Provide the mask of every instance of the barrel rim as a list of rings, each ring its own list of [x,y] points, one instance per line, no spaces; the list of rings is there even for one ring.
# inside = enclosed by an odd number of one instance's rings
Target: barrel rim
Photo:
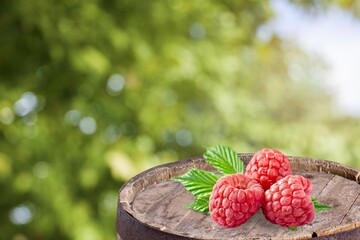
[[[165,229],[157,224],[148,224],[147,222],[143,222],[135,216],[134,212],[131,208],[131,204],[134,199],[136,194],[151,185],[168,180],[173,177],[181,175],[191,168],[197,168],[207,170],[215,169],[209,164],[208,164],[202,156],[198,156],[155,166],[136,175],[123,184],[119,191],[118,198],[118,208],[123,208],[129,216],[140,222],[142,224],[155,230],[182,237],[184,237],[175,232],[168,229]],[[352,167],[329,160],[324,160],[315,158],[298,156],[287,156],[290,162],[292,168],[300,169],[311,172],[322,172],[337,175],[356,182],[360,185],[360,171]],[[330,231],[317,233],[320,236],[327,236],[358,228],[360,227],[360,219],[359,222],[342,225],[340,225],[335,228],[331,228]],[[154,174],[154,172],[162,172],[166,177],[159,181],[149,182],[144,180],[144,176],[149,176]],[[243,160],[246,166],[254,153],[238,153],[238,156]],[[179,174],[170,177],[170,170],[179,168]],[[134,185],[138,189],[134,192]],[[128,199],[130,193],[130,199]]]

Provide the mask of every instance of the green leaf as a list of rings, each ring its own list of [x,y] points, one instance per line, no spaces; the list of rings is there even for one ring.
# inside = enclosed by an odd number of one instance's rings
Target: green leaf
[[[314,198],[311,199],[314,204],[315,208],[315,210],[316,212],[325,211],[332,209],[332,207],[330,206],[324,205],[320,203]]]
[[[243,173],[244,169],[244,165],[243,161],[239,158],[237,154],[234,150],[227,146],[220,145],[216,145],[216,146],[208,148],[204,155],[205,160],[213,166],[220,172],[224,174],[226,174]]]
[[[193,195],[197,197],[204,195],[210,196],[212,189],[216,182],[220,177],[220,176],[210,172],[193,168],[183,175],[181,176],[172,178],[173,180],[181,182],[184,187]]]
[[[194,202],[186,206],[187,208],[192,209],[196,211],[201,212],[205,214],[209,214],[209,199],[210,195],[206,194],[202,195],[201,195],[194,200]]]
[[[298,228],[293,226],[289,226],[288,229],[290,229],[292,231],[298,231]]]

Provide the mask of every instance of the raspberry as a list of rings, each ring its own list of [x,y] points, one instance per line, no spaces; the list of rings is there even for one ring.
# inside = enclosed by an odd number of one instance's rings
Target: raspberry
[[[284,177],[274,184],[265,193],[265,200],[262,209],[265,216],[270,222],[284,226],[292,226],[294,227],[304,225],[311,222],[314,218],[315,214],[315,207],[311,200],[310,195],[312,184],[309,180],[299,175],[293,175]]]
[[[210,197],[209,208],[212,219],[218,224],[225,227],[237,227],[244,223],[259,210],[264,199],[264,191],[261,186],[254,180],[242,174],[225,175],[219,179],[214,186]]]
[[[264,189],[265,191],[270,188],[270,186],[282,178],[288,175],[291,175],[292,173],[289,160],[287,158],[284,154],[277,150],[265,148],[255,153],[246,168],[245,176],[246,175],[260,183],[260,184]]]

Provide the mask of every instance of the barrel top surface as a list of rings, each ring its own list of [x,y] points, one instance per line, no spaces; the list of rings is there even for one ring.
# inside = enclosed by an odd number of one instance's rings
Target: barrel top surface
[[[316,236],[326,236],[360,228],[360,188],[359,184],[360,172],[354,169],[334,162],[309,158],[288,156],[294,173],[299,174],[311,180],[313,185],[311,196],[324,204],[332,206],[331,210],[317,213],[314,220],[310,224],[299,227],[297,231],[292,231],[285,227],[278,226],[267,221],[260,210],[244,224],[236,228],[225,228],[218,226],[209,216],[184,207],[189,204],[195,199],[179,182],[171,180],[171,178],[186,173],[189,169],[194,168],[209,170],[215,170],[201,158],[193,158],[159,166],[148,170],[136,176],[123,185],[119,193],[119,208],[123,209],[137,223],[150,228],[157,233],[161,232],[189,239],[237,239],[241,238],[304,239]],[[253,154],[239,154],[242,160],[247,164]]]

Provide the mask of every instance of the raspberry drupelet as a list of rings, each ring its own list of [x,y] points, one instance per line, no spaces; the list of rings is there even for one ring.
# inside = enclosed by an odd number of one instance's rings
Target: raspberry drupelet
[[[264,199],[264,191],[260,184],[254,180],[242,174],[225,175],[219,179],[214,186],[210,198],[209,207],[211,218],[218,224],[224,227],[237,227],[244,223],[259,210]]]
[[[262,209],[265,216],[270,222],[284,226],[290,226],[294,227],[304,225],[309,223],[315,218],[315,207],[310,198],[310,194],[312,187],[311,181],[299,175],[291,175],[283,178],[271,186],[265,193],[265,200]]]
[[[254,154],[246,168],[245,175],[255,180],[263,187],[265,191],[270,188],[270,186],[282,178],[288,175],[292,175],[292,172],[289,161],[285,155],[279,151],[274,149],[264,148]]]

